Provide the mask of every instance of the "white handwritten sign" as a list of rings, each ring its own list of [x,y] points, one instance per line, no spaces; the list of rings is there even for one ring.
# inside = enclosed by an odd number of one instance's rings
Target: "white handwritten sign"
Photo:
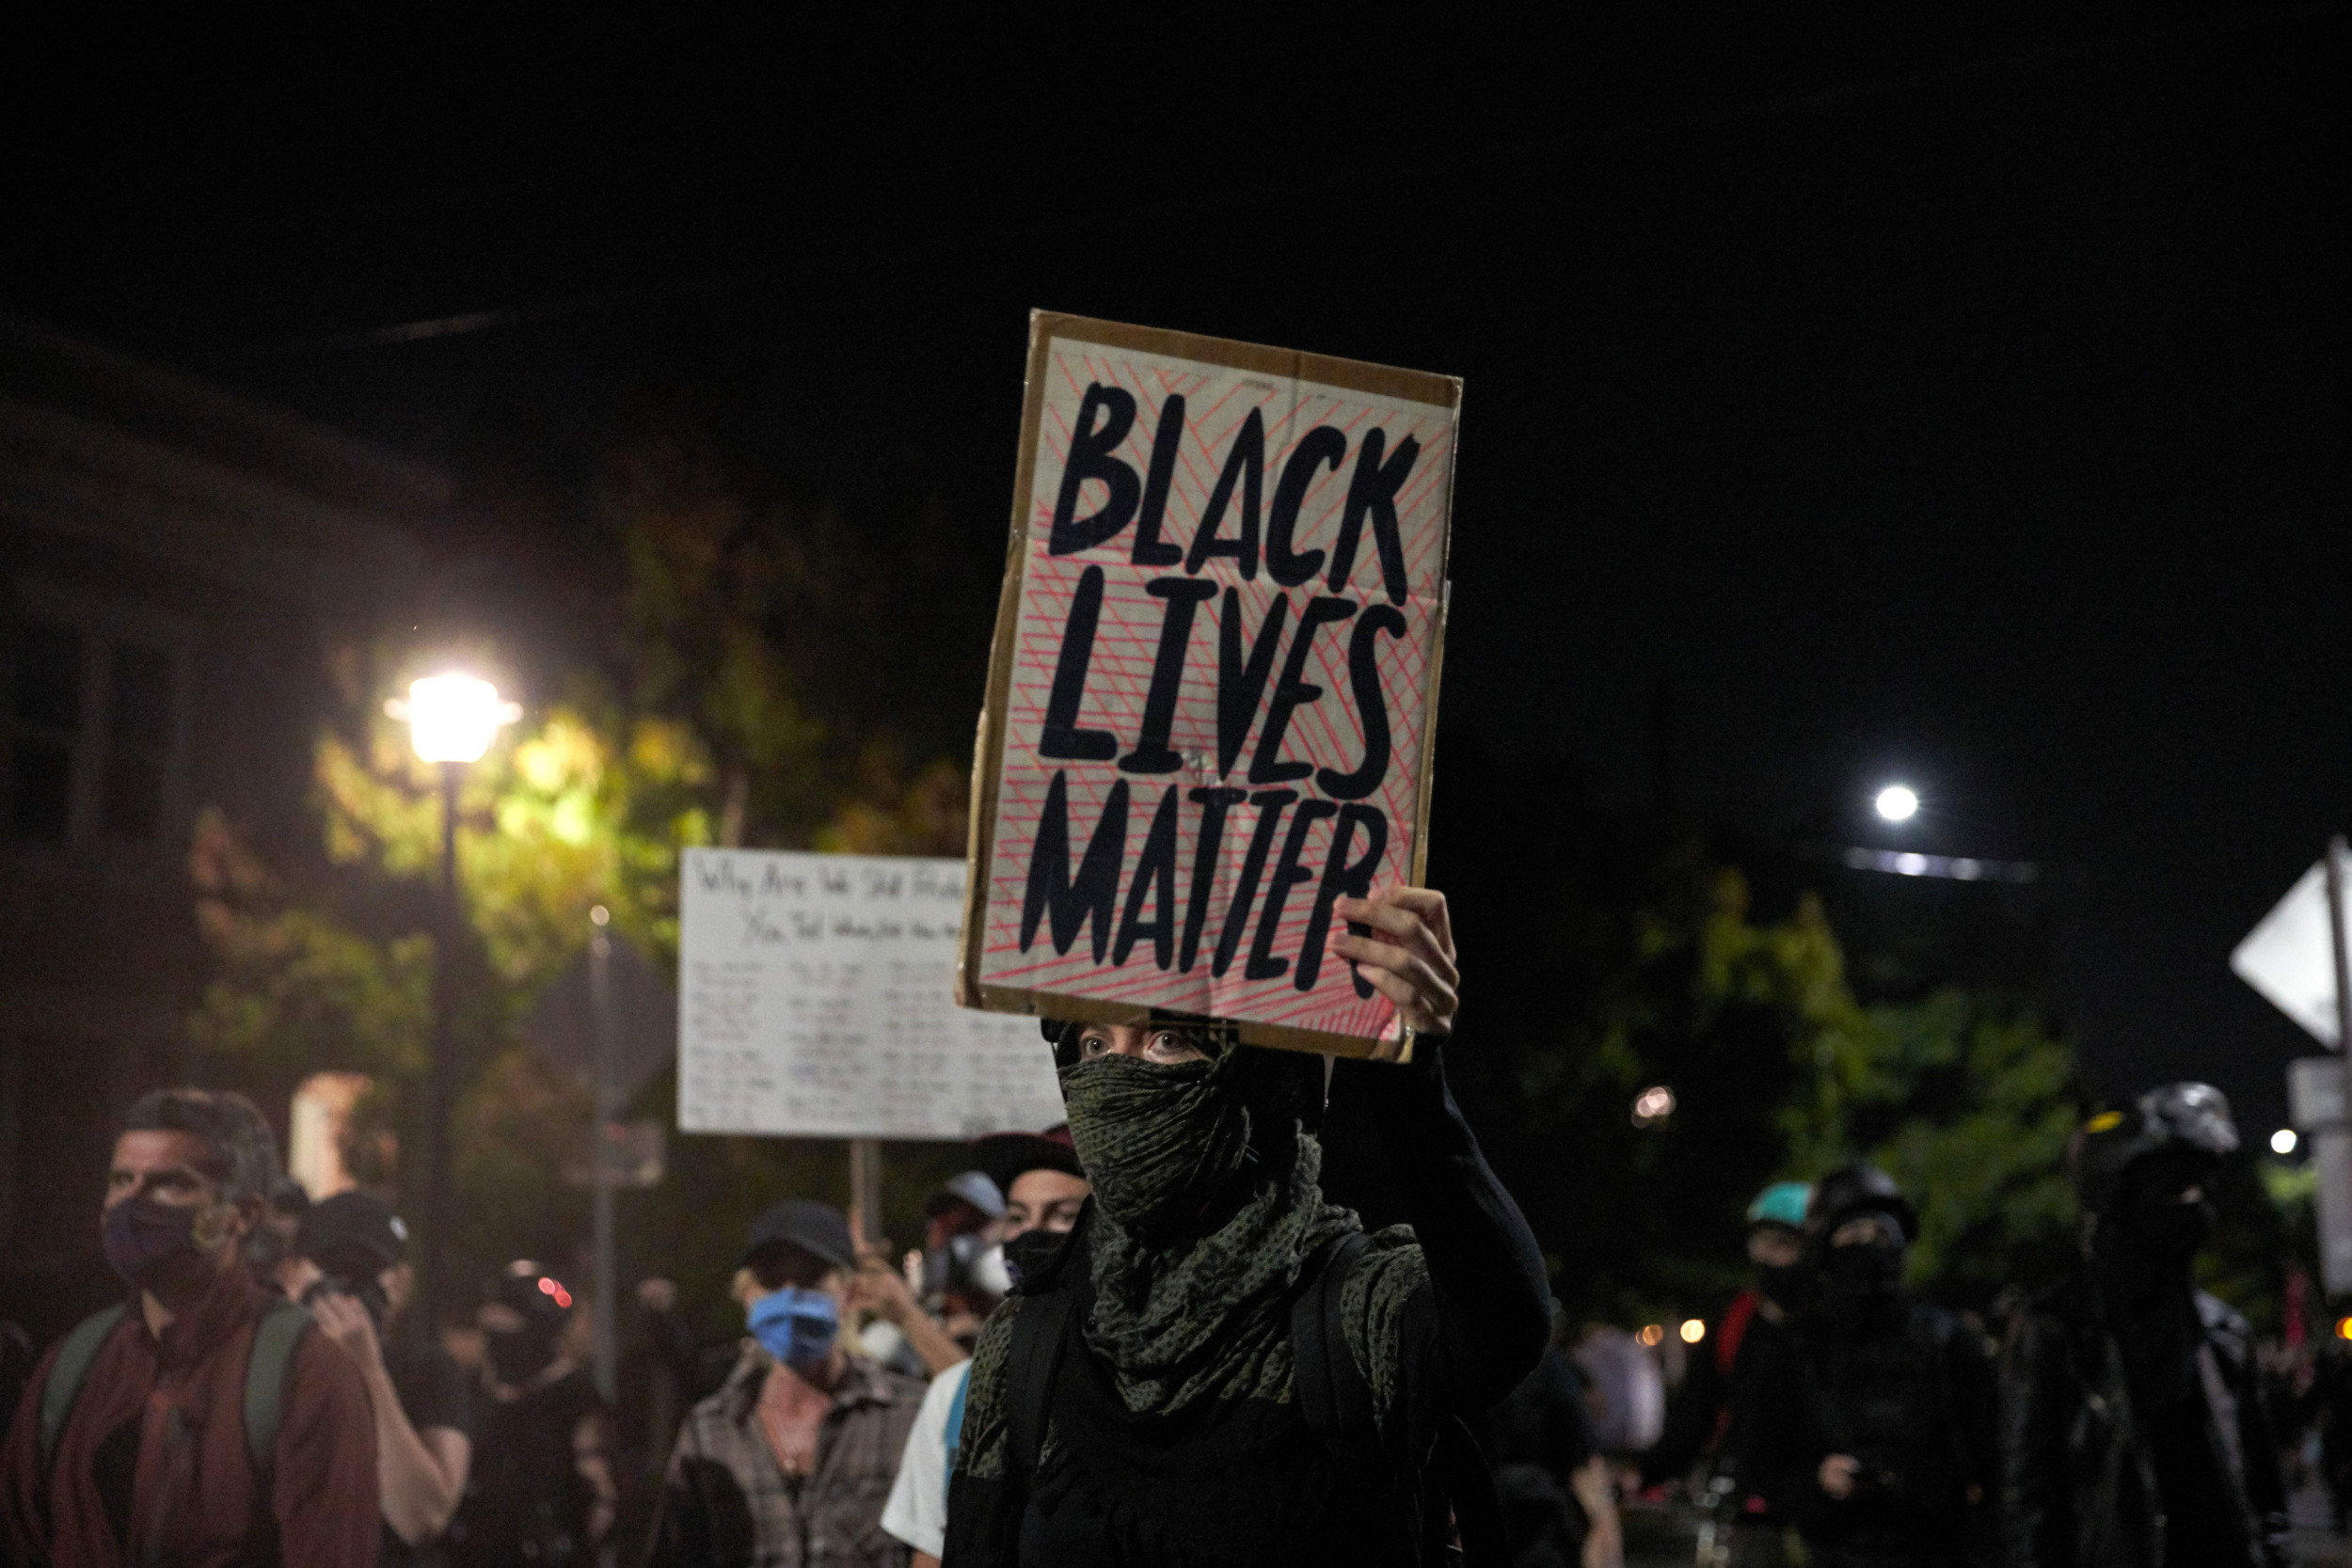
[[[960,1139],[1008,1130],[1041,1130],[1064,1118],[1049,1054],[1033,1020],[959,1009],[952,998],[966,871],[959,860],[689,848],[682,864],[678,1126],[686,1132]]]

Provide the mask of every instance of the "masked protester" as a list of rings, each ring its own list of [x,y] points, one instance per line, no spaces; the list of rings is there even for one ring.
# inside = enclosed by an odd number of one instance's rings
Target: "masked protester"
[[[1006,1210],[1002,1188],[986,1173],[976,1169],[958,1173],[925,1200],[926,1236],[921,1263],[921,1304],[929,1312],[952,1323],[965,1318],[984,1317],[1003,1295],[1006,1284],[1000,1272],[999,1229]]]
[[[648,1563],[651,1568],[717,1568],[784,1563],[880,1568],[903,1562],[906,1549],[881,1527],[882,1504],[923,1395],[921,1382],[884,1370],[850,1347],[843,1326],[859,1264],[846,1218],[838,1210],[814,1202],[789,1199],[765,1212],[752,1226],[739,1279],[749,1340],[723,1387],[693,1407],[680,1432],[667,1469]]]
[[[495,1293],[477,1314],[489,1374],[466,1498],[449,1536],[455,1559],[467,1568],[507,1568],[517,1562],[562,1565],[592,1563],[613,1520],[617,1493],[610,1458],[611,1416],[583,1364],[592,1324],[564,1281],[534,1260],[517,1259],[501,1272]]]
[[[2082,1274],[2019,1314],[2004,1351],[2004,1523],[2010,1560],[2033,1568],[2151,1568],[2187,1563],[2254,1568],[2286,1562],[2286,1498],[2247,1322],[2192,1283],[2194,1258],[2215,1230],[2211,1183],[2238,1141],[2225,1098],[2210,1085],[2184,1082],[2149,1092],[2131,1108],[2094,1116],[2078,1134],[2073,1159],[2086,1226]]]
[[[151,1092],[133,1107],[112,1153],[100,1232],[105,1257],[129,1291],[126,1302],[84,1323],[47,1354],[17,1412],[1,1465],[7,1561],[66,1564],[166,1563],[194,1568],[267,1561],[363,1567],[376,1562],[379,1526],[374,1433],[368,1391],[348,1354],[312,1325],[310,1314],[258,1283],[246,1254],[278,1172],[275,1139],[257,1110],[241,1096],[190,1089]]]
[[[1015,1259],[1020,1283],[984,1329],[975,1354],[949,1508],[946,1568],[1106,1568],[1148,1562],[1404,1564],[1438,1560],[1456,1515],[1476,1550],[1501,1546],[1491,1483],[1480,1502],[1458,1418],[1500,1400],[1535,1365],[1549,1333],[1543,1260],[1517,1208],[1488,1169],[1446,1085],[1442,1056],[1456,1005],[1454,948],[1441,895],[1410,889],[1338,906],[1353,931],[1334,946],[1415,1032],[1411,1063],[1340,1063],[1336,1071],[1359,1073],[1414,1223],[1367,1237],[1353,1213],[1326,1204],[1318,1184],[1326,1065],[1311,1055],[1238,1046],[1198,1023],[1151,1019],[1051,1027],[1070,1127],[1093,1194],[1076,1231],[1047,1259]]]
[[[1984,1338],[1956,1315],[1916,1300],[1903,1287],[1907,1245],[1917,1230],[1915,1213],[1892,1180],[1872,1166],[1855,1164],[1833,1173],[1818,1185],[1807,1211],[1806,1237],[1820,1294],[1772,1347],[1756,1392],[1755,1431],[1740,1479],[1802,1534],[1807,1560],[1826,1568],[1927,1568],[1967,1561],[1983,1546],[1996,1461],[1994,1367]]]
[[[349,1191],[323,1199],[303,1212],[293,1253],[313,1275],[296,1292],[323,1329],[351,1354],[368,1386],[375,1424],[385,1532],[378,1560],[385,1568],[439,1568],[449,1560],[442,1541],[465,1489],[472,1449],[471,1402],[464,1375],[448,1352],[418,1329],[409,1317],[415,1273],[405,1257],[408,1229],[390,1205],[371,1195]]]
[[[1813,1190],[1807,1182],[1781,1181],[1765,1188],[1747,1209],[1747,1249],[1754,1279],[1706,1329],[1669,1409],[1664,1433],[1641,1460],[1640,1478],[1645,1487],[1686,1477],[1703,1456],[1713,1460],[1710,1497],[1716,1498],[1730,1534],[1730,1561],[1739,1568],[1776,1568],[1784,1560],[1785,1523],[1746,1479],[1745,1446],[1754,1435],[1761,1374],[1788,1326],[1814,1294],[1802,1232]]]
[[[1090,1189],[1080,1165],[1066,1124],[1039,1134],[1015,1132],[977,1139],[973,1148],[993,1189],[1003,1194],[1001,1228],[1006,1234],[980,1261],[982,1272],[1002,1274],[998,1295],[1010,1289],[1015,1275],[1046,1266],[1073,1229]],[[882,1518],[883,1528],[914,1549],[914,1568],[936,1568],[944,1547],[948,1483],[960,1440],[968,1386],[968,1359],[939,1373],[927,1391],[907,1442]]]

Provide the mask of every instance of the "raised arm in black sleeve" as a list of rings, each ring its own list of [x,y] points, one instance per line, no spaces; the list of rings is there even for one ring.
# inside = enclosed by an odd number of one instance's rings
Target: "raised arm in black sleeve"
[[[1508,1394],[1537,1362],[1549,1338],[1550,1294],[1541,1252],[1518,1208],[1486,1164],[1444,1077],[1442,1038],[1424,1036],[1416,1040],[1413,1061],[1404,1066],[1343,1061],[1336,1070],[1351,1074],[1350,1089],[1369,1105],[1407,1216],[1426,1261],[1438,1323],[1450,1403],[1463,1411],[1484,1409]]]

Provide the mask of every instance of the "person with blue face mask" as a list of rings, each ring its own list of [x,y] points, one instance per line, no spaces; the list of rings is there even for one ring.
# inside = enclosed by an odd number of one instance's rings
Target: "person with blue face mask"
[[[924,1385],[881,1367],[859,1352],[847,1323],[858,1262],[847,1219],[829,1205],[793,1198],[771,1207],[752,1225],[736,1282],[747,1330],[738,1363],[720,1390],[696,1405],[682,1426],[669,1465],[648,1560],[655,1567],[788,1561],[898,1568],[906,1548],[881,1528],[882,1509],[922,1398]]]

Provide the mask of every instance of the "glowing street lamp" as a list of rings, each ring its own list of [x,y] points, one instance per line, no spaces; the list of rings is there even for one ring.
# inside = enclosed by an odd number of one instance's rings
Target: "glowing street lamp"
[[[1904,784],[1889,784],[1877,793],[1873,805],[1881,817],[1891,823],[1902,823],[1914,817],[1919,809],[1920,802],[1916,792]]]
[[[492,683],[453,672],[414,681],[407,699],[388,701],[386,714],[408,724],[417,756],[439,767],[442,811],[441,871],[432,988],[432,1027],[423,1124],[423,1187],[417,1212],[423,1224],[419,1263],[420,1293],[429,1313],[437,1314],[447,1289],[444,1267],[450,1189],[449,1117],[454,1088],[454,990],[450,973],[462,918],[456,866],[459,789],[465,768],[485,754],[501,728],[522,717],[518,705],[501,701]]]
[[[413,748],[422,761],[442,764],[469,764],[479,760],[493,743],[500,729],[522,717],[519,705],[501,701],[494,684],[460,673],[447,673],[413,681],[408,700],[394,699],[385,704],[388,716],[410,724]]]

